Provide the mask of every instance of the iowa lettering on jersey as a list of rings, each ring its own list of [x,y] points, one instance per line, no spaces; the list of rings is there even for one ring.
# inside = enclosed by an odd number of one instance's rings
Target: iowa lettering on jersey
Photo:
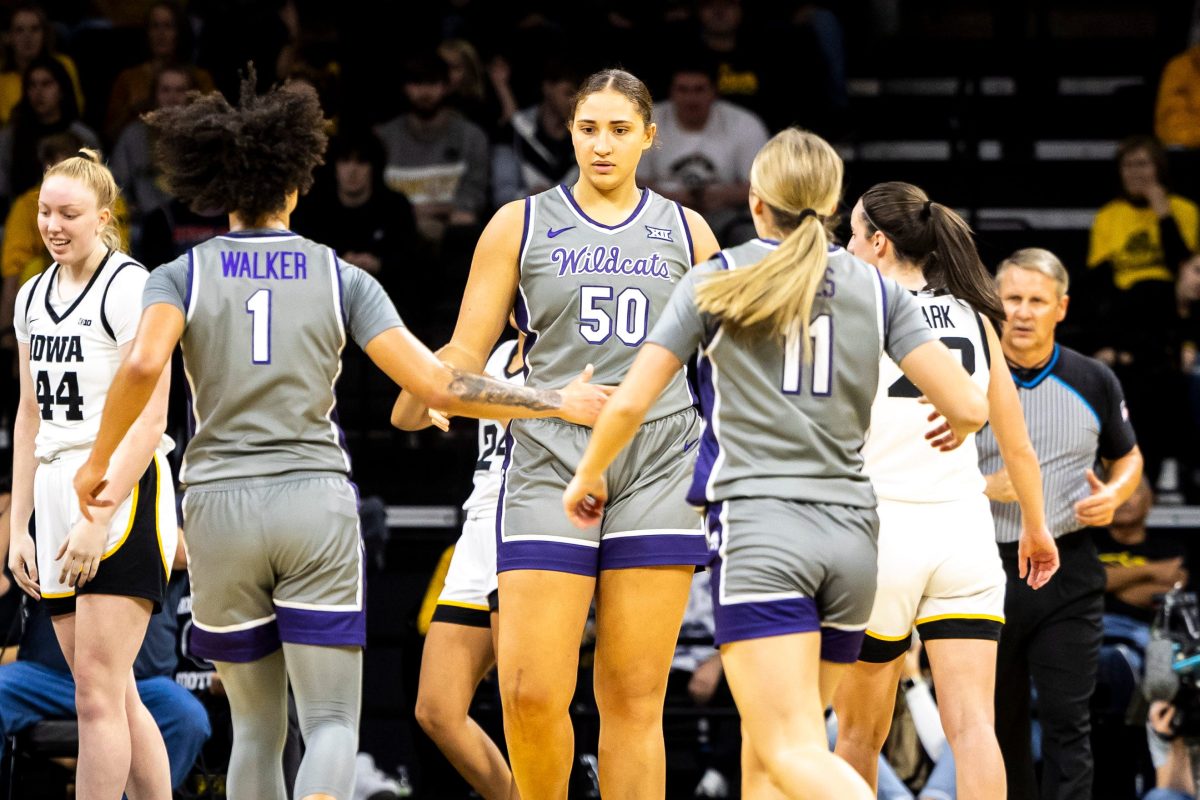
[[[244,278],[286,280],[307,280],[306,254],[299,251],[220,251],[223,276],[227,278]]]
[[[50,362],[55,363],[78,362],[83,362],[82,344],[80,335],[64,336],[53,336],[33,334],[30,339],[30,360],[36,362]]]
[[[657,253],[653,253],[650,258],[622,258],[620,246],[607,247],[603,245],[569,248],[559,247],[551,252],[551,262],[559,265],[557,277],[562,277],[566,274],[620,274],[661,279],[670,282],[671,276],[668,261]]]

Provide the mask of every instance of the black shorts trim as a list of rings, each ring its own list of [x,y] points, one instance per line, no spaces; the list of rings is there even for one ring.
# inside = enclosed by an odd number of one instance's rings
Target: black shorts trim
[[[77,595],[100,594],[141,598],[152,601],[154,614],[160,611],[169,578],[158,523],[159,482],[161,478],[159,468],[159,456],[156,455],[139,481],[137,487],[137,497],[131,510],[131,522],[128,533],[101,562],[94,579],[67,597],[44,598],[47,610],[52,616],[74,613]]]
[[[489,611],[498,613],[499,609],[498,589],[494,589],[489,594],[487,598],[488,602]]]
[[[490,611],[480,609],[446,605],[439,603],[435,608],[431,621],[460,625],[471,627],[490,628]]]
[[[917,629],[922,640],[947,639],[970,639],[996,641],[1000,640],[1003,623],[993,619],[971,618],[947,618],[918,624]]]
[[[898,658],[907,652],[911,646],[912,638],[911,632],[900,640],[886,640],[873,637],[869,631],[864,637],[858,659],[860,661],[871,663],[888,663]]]

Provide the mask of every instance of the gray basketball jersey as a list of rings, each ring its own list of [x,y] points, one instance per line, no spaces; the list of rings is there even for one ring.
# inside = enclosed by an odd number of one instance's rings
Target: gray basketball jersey
[[[331,249],[286,231],[251,231],[217,237],[194,247],[188,254],[151,274],[143,301],[146,306],[165,301],[185,311],[186,325],[181,341],[192,406],[193,435],[185,455],[179,479],[187,484],[315,470],[348,473],[351,465],[336,420],[334,392],[348,329],[361,346],[383,330],[402,324],[392,305],[375,281],[357,268],[341,263]]]
[[[561,389],[589,363],[595,365],[594,383],[619,385],[637,352],[667,304],[676,283],[690,270],[694,259],[691,238],[681,206],[643,188],[641,201],[626,221],[612,227],[593,221],[582,211],[564,185],[525,199],[525,220],[520,257],[520,284],[515,308],[517,323],[528,336],[525,354],[528,386]],[[670,384],[646,416],[649,422],[695,404],[682,373]]]
[[[805,363],[798,323],[786,340],[733,334],[695,306],[696,284],[713,271],[753,266],[776,247],[774,242],[755,240],[724,251],[685,277],[649,338],[685,361],[700,347],[699,384],[705,424],[689,501],[699,506],[735,497],[766,497],[874,508],[875,498],[868,478],[862,472],[862,448],[879,379],[880,356],[885,352],[898,362],[921,344],[936,338],[912,295],[839,247],[830,248],[824,284],[818,291],[809,330],[813,363]]]

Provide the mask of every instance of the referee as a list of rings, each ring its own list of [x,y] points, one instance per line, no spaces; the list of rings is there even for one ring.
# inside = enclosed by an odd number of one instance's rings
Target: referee
[[[1106,365],[1055,343],[1055,329],[1068,310],[1068,276],[1061,262],[1049,251],[1029,247],[1018,251],[1000,264],[996,280],[1008,319],[1000,342],[1020,395],[1029,434],[1042,468],[1047,524],[1057,541],[1062,566],[1056,578],[1036,592],[1018,577],[1019,507],[989,427],[977,436],[980,467],[987,480],[1001,558],[1008,576],[1005,606],[1006,621],[997,651],[996,731],[1006,767],[1009,798],[1024,800],[1091,800],[1093,764],[1090,746],[1089,701],[1094,689],[1101,640],[1105,572],[1087,528],[1110,524],[1114,510],[1135,491],[1143,464],[1118,380]],[[1031,678],[1042,731],[1043,771],[1039,795],[1031,751]]]

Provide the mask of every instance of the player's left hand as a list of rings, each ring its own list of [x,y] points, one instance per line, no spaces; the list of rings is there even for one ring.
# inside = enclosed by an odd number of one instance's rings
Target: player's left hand
[[[1045,527],[1038,529],[1025,528],[1021,534],[1018,547],[1018,557],[1019,577],[1026,579],[1027,585],[1036,590],[1045,585],[1057,571],[1060,565],[1059,556],[1055,540]]]
[[[108,464],[96,464],[89,458],[77,472],[74,478],[73,484],[82,516],[89,521],[94,520],[90,508],[102,508],[111,507],[115,504],[110,500],[102,500],[98,497],[108,483],[104,476],[108,468]]]
[[[592,479],[581,476],[577,473],[564,492],[563,499],[564,510],[572,523],[582,529],[595,526],[600,520],[607,497],[606,479],[601,475]]]
[[[81,587],[94,578],[98,569],[107,539],[109,527],[107,521],[104,522],[82,519],[75,524],[55,556],[55,561],[63,560],[58,581],[74,588]]]
[[[428,409],[427,414],[433,426],[444,432],[448,432],[450,428],[450,419],[444,412],[433,409]]]
[[[1087,469],[1085,475],[1091,492],[1090,496],[1076,502],[1074,508],[1076,519],[1081,525],[1090,526],[1105,526],[1110,523],[1119,504],[1115,491],[1105,483],[1099,480],[1092,469]]]

